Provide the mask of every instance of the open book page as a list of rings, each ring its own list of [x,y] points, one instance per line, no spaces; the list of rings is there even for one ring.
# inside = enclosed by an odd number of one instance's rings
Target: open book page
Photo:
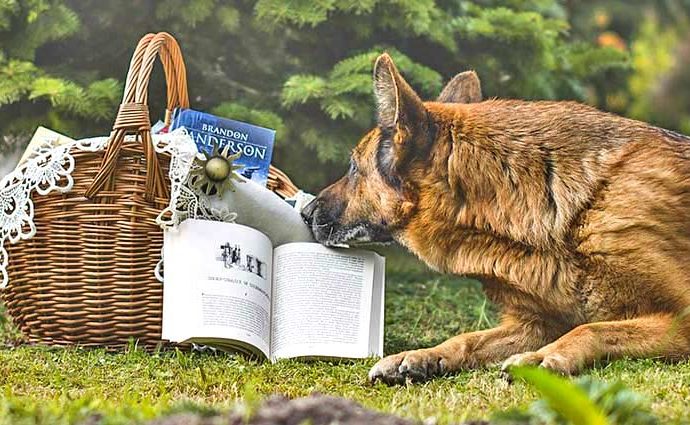
[[[369,345],[369,353],[374,356],[383,357],[384,327],[385,295],[385,257],[377,255],[373,256],[375,261],[374,276],[372,291],[371,314]]]
[[[178,342],[195,342],[256,353],[254,347],[269,358],[270,350],[272,247],[270,240],[262,233],[247,226],[202,220],[186,220],[175,230],[165,232],[164,269],[165,274],[163,316],[163,338]]]
[[[327,248],[315,243],[290,243],[274,249],[274,267],[271,359],[299,357],[332,357],[359,358],[381,354],[383,285],[382,258],[373,252]],[[375,276],[381,281],[374,284]],[[374,291],[377,299],[374,304]]]

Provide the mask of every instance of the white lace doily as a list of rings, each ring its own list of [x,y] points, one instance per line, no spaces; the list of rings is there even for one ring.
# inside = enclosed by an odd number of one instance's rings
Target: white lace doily
[[[31,197],[35,193],[42,196],[54,191],[65,193],[71,190],[74,182],[71,174],[75,166],[75,160],[71,153],[73,150],[94,152],[106,149],[107,136],[79,140],[55,147],[51,141],[37,149],[28,160],[0,181],[0,289],[8,284],[7,267],[9,260],[5,245],[7,241],[13,243],[33,237],[37,230],[33,221],[34,217],[33,203]],[[171,197],[169,206],[162,211],[156,221],[163,229],[174,227],[187,218],[199,218],[232,222],[237,215],[226,210],[217,210],[211,207],[207,197],[191,189],[185,184],[191,168],[196,166],[193,159],[198,155],[195,144],[183,128],[167,134],[153,135],[155,150],[160,153],[169,153],[171,157],[169,176],[171,183]],[[160,262],[154,272],[161,282]]]

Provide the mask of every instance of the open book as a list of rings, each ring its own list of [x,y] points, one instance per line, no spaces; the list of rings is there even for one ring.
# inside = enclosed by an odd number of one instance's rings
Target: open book
[[[374,252],[348,249],[330,249],[315,243],[288,243],[274,248],[269,238],[255,229],[237,224],[190,219],[183,222],[177,230],[165,233],[164,254],[163,338],[175,342],[193,342],[231,351],[238,351],[272,360],[297,357],[356,358],[382,355],[385,259]]]

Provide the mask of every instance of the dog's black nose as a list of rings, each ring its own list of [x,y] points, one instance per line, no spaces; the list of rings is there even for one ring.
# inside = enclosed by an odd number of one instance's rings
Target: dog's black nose
[[[318,199],[314,199],[301,210],[301,215],[305,223],[311,226],[313,222],[315,212],[318,206]]]

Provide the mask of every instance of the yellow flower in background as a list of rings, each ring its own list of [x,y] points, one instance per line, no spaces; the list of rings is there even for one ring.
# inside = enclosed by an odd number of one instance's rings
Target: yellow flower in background
[[[602,47],[608,47],[613,48],[620,51],[627,51],[627,45],[625,41],[616,33],[612,31],[606,31],[597,36],[597,44]]]
[[[598,28],[607,28],[611,21],[611,17],[609,13],[604,10],[599,9],[595,12],[594,17],[594,21]]]

